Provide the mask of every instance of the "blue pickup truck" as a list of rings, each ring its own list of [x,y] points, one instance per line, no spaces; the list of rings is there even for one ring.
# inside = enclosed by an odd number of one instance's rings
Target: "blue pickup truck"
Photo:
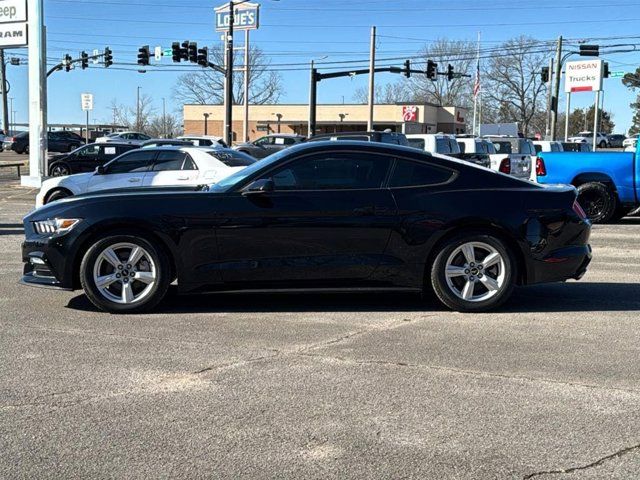
[[[578,201],[593,223],[603,223],[618,220],[640,206],[640,143],[639,141],[634,152],[549,152],[539,155],[536,167],[537,181],[544,184],[572,184],[578,189]]]

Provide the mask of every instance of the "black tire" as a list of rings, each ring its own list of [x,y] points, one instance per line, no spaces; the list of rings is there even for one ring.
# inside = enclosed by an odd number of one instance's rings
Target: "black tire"
[[[28,144],[24,147],[23,152],[23,153],[28,154],[29,154],[29,146]]]
[[[55,163],[50,166],[49,171],[49,175],[54,177],[61,176],[66,176],[71,174],[71,170],[68,164],[61,162]]]
[[[494,235],[479,232],[465,232],[450,239],[440,246],[430,271],[430,279],[433,292],[444,305],[453,310],[461,312],[480,312],[492,310],[503,304],[512,294],[517,276],[517,266],[513,253],[505,243]],[[476,300],[466,300],[454,292],[447,282],[447,267],[450,256],[463,245],[472,242],[478,244],[484,244],[493,248],[501,256],[503,268],[496,265],[488,267],[483,276],[483,267],[480,263],[480,270],[469,269],[464,271],[477,274],[486,279],[487,276],[491,278],[498,277],[498,273],[502,270],[502,282],[490,298],[482,299],[483,295],[491,294],[489,289],[483,285],[485,280],[476,279],[476,285],[472,287],[472,292],[478,292]],[[465,276],[451,279],[452,283],[460,281],[465,285],[469,279]],[[486,258],[479,255],[477,260],[481,262]],[[480,253],[482,247],[473,250]],[[474,276],[468,277],[473,280]]]
[[[58,189],[60,190],[56,190],[47,196],[45,202],[43,203],[47,204],[51,202],[72,196],[73,194],[67,190],[63,189]]]
[[[113,313],[136,313],[151,310],[164,298],[171,280],[172,275],[169,260],[163,250],[156,247],[143,237],[136,235],[112,234],[98,241],[87,251],[82,260],[80,268],[80,281],[85,293],[91,302],[101,310]],[[149,286],[149,290],[140,300],[133,303],[120,303],[111,300],[101,293],[95,282],[93,273],[97,262],[100,262],[101,253],[109,247],[124,243],[141,247],[148,252],[150,259],[155,266],[155,282]],[[123,291],[123,285],[122,280],[117,280],[113,288],[117,291],[118,283]],[[140,262],[145,261],[150,264],[145,256]],[[131,288],[133,288],[134,280],[130,281]]]
[[[607,146],[606,142],[604,140],[600,142],[598,146],[600,148],[606,148]]]
[[[592,223],[605,223],[610,221],[613,217],[617,208],[617,197],[611,188],[607,185],[600,182],[590,182],[578,186],[578,202],[581,206]]]

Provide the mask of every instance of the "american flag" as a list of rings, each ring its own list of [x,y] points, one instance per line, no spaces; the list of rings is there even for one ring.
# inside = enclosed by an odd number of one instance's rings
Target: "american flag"
[[[475,83],[474,82],[473,93],[473,94],[475,98],[478,94],[480,90],[481,85],[480,82],[480,67],[479,58],[477,62],[476,74]]]

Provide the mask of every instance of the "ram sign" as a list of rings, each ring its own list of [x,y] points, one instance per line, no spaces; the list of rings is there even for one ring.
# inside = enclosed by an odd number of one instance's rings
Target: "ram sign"
[[[259,4],[255,3],[244,3],[235,7],[234,20],[234,30],[251,30],[259,28]],[[226,4],[219,7],[215,8],[215,13],[216,31],[227,31],[229,28],[230,19],[229,4]]]
[[[565,69],[565,92],[572,93],[586,91],[597,91],[602,90],[602,83],[603,61],[599,60],[590,60],[567,62]]]

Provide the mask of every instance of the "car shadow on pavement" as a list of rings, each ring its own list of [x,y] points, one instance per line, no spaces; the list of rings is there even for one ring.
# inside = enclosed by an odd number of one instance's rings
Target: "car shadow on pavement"
[[[241,312],[441,312],[447,311],[432,294],[423,299],[420,295],[397,293],[342,293],[338,294],[280,293],[257,294],[253,293],[220,293],[178,296],[172,285],[167,296],[153,312],[158,314]],[[511,299],[496,311],[500,313],[571,312],[616,311],[640,311],[640,283],[616,283],[570,282],[530,286],[516,289]],[[83,294],[71,298],[66,308],[87,311],[98,311]]]
[[[24,234],[24,229],[22,223],[0,223],[0,236],[5,235],[20,235]]]

